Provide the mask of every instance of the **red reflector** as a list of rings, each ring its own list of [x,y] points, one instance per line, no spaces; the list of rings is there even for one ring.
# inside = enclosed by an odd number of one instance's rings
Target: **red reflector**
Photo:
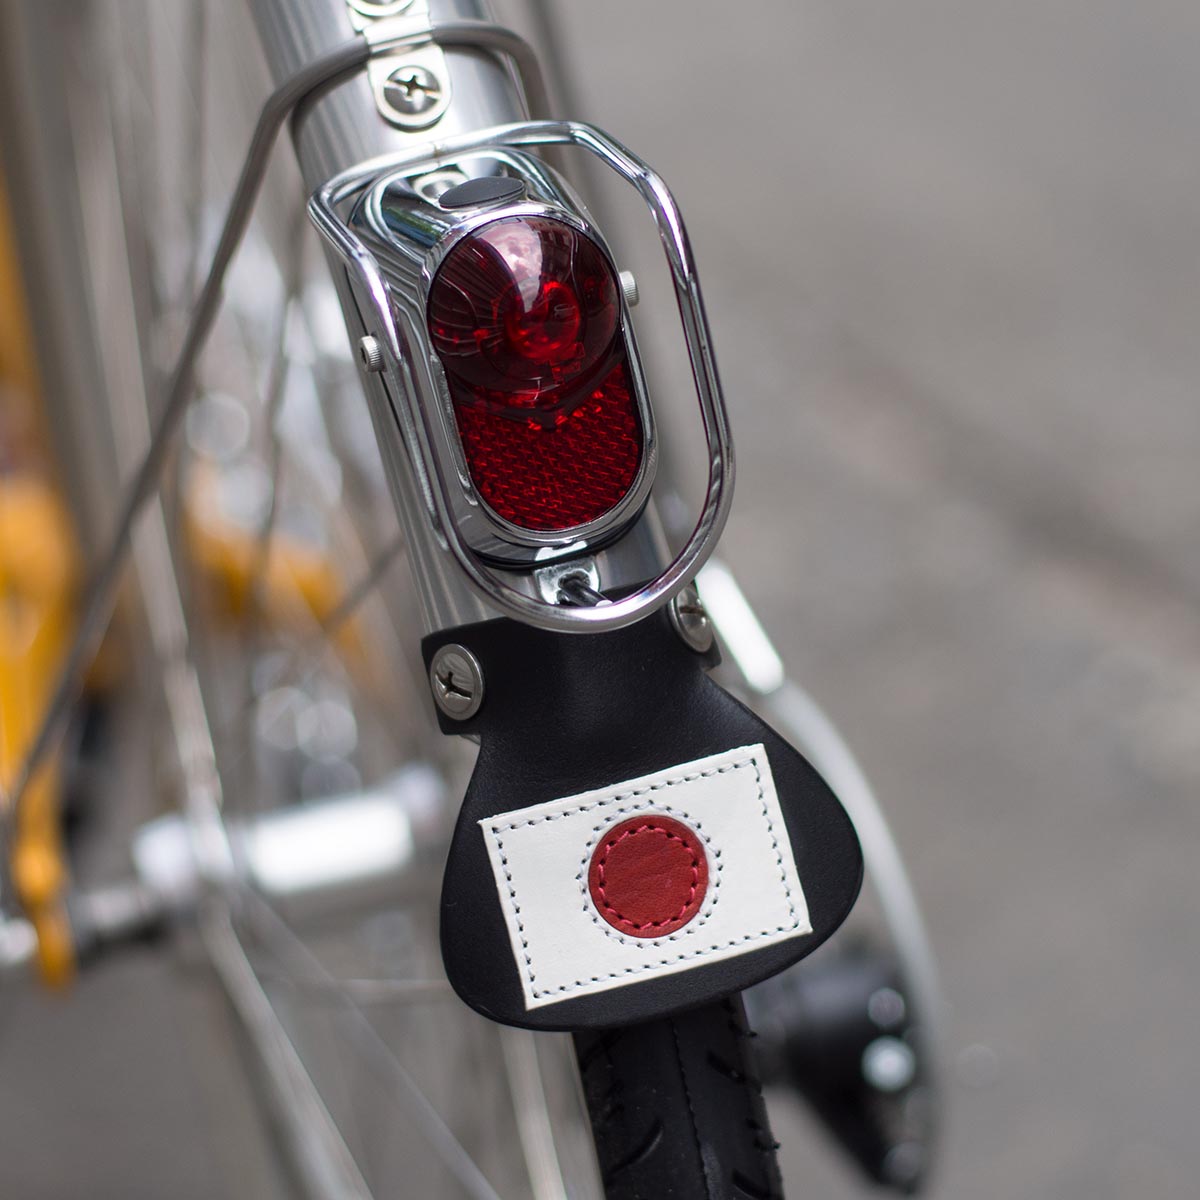
[[[471,478],[482,499],[502,518],[522,528],[550,532],[588,523],[606,514],[630,493],[642,458],[643,434],[621,334],[617,280],[603,252],[588,237],[563,222],[537,217],[502,218],[472,232],[453,247],[438,270],[430,290],[428,317],[433,343],[445,368],[458,429]]]
[[[624,365],[618,364],[569,411],[556,414],[548,427],[530,415],[514,420],[509,412],[467,403],[456,403],[456,417],[472,479],[483,500],[503,518],[523,528],[551,531],[586,523],[606,513],[628,493],[634,481],[641,456],[641,432]]]

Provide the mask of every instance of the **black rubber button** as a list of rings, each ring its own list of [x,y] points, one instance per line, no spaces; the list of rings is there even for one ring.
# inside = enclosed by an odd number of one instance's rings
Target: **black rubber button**
[[[514,201],[523,198],[526,191],[525,184],[519,179],[500,176],[487,176],[466,181],[449,189],[438,198],[441,208],[454,210]]]

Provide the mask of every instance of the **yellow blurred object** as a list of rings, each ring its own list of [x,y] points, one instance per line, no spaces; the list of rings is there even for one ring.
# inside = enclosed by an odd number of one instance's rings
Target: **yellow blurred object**
[[[0,186],[0,359],[0,797],[6,796],[20,772],[46,706],[73,631],[73,607],[79,572],[77,550],[68,514],[48,475],[49,456],[41,430],[38,387],[6,199]],[[53,987],[67,984],[74,972],[74,950],[64,899],[68,876],[63,851],[60,812],[60,764],[50,759],[28,783],[14,818],[10,865],[13,884],[38,938],[37,962],[42,979]]]
[[[337,568],[321,550],[279,531],[272,536],[264,561],[260,537],[221,515],[215,472],[204,462],[195,464],[188,484],[186,505],[189,554],[204,578],[218,613],[234,622],[259,616],[268,627],[292,629],[303,635],[329,619],[344,596],[344,586]],[[333,633],[333,642],[349,669],[360,669],[366,664],[355,621],[348,621]]]
[[[73,604],[78,569],[69,521],[58,495],[46,481],[30,475],[0,476],[0,789],[6,792],[15,783],[46,706],[73,630]],[[50,759],[29,782],[14,818],[11,870],[18,896],[38,934],[38,963],[45,981],[59,985],[71,977],[73,958],[63,903],[68,874],[63,859],[59,805],[60,766]]]

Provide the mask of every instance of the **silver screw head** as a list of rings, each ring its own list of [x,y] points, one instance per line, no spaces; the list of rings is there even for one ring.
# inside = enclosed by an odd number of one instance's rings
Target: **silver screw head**
[[[636,278],[630,270],[620,270],[619,279],[626,304],[630,308],[637,306],[639,299],[639,293]]]
[[[457,720],[465,720],[473,716],[480,708],[483,697],[483,676],[479,662],[469,650],[459,644],[449,644],[439,648],[435,653],[430,664],[430,683],[436,706],[446,715]]]
[[[671,623],[685,644],[698,653],[705,653],[713,646],[715,631],[694,585],[689,584],[670,602],[668,613]]]
[[[360,339],[358,346],[360,359],[365,370],[370,373],[378,373],[384,370],[384,359],[382,346],[377,338],[367,335]]]
[[[398,113],[409,116],[425,113],[437,104],[441,96],[442,84],[434,74],[424,67],[414,64],[406,64],[395,69],[388,76],[383,86],[384,97],[390,106]]]

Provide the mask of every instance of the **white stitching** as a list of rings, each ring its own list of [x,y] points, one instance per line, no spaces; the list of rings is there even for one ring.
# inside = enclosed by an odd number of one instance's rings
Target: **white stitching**
[[[739,769],[748,765],[756,765],[755,758],[747,758],[724,766],[664,781],[576,806],[559,813],[553,813],[524,820],[515,820],[503,825],[493,825],[488,828],[496,834],[518,828],[559,819],[636,796],[647,795],[655,791]],[[760,791],[761,798],[761,775],[759,775]]]
[[[590,984],[641,973],[699,956],[719,951],[801,927],[776,834],[766,800],[757,756],[751,756],[723,766],[660,782],[573,807],[564,811],[487,827],[496,841],[518,927],[529,986],[533,998],[565,994]],[[747,767],[754,767],[759,800],[775,854],[792,922],[712,945],[681,952],[673,956],[563,985],[539,991],[534,984],[535,975],[517,898],[500,834],[515,829],[563,818],[637,796],[642,796],[677,785]],[[613,815],[640,809],[619,809]]]

